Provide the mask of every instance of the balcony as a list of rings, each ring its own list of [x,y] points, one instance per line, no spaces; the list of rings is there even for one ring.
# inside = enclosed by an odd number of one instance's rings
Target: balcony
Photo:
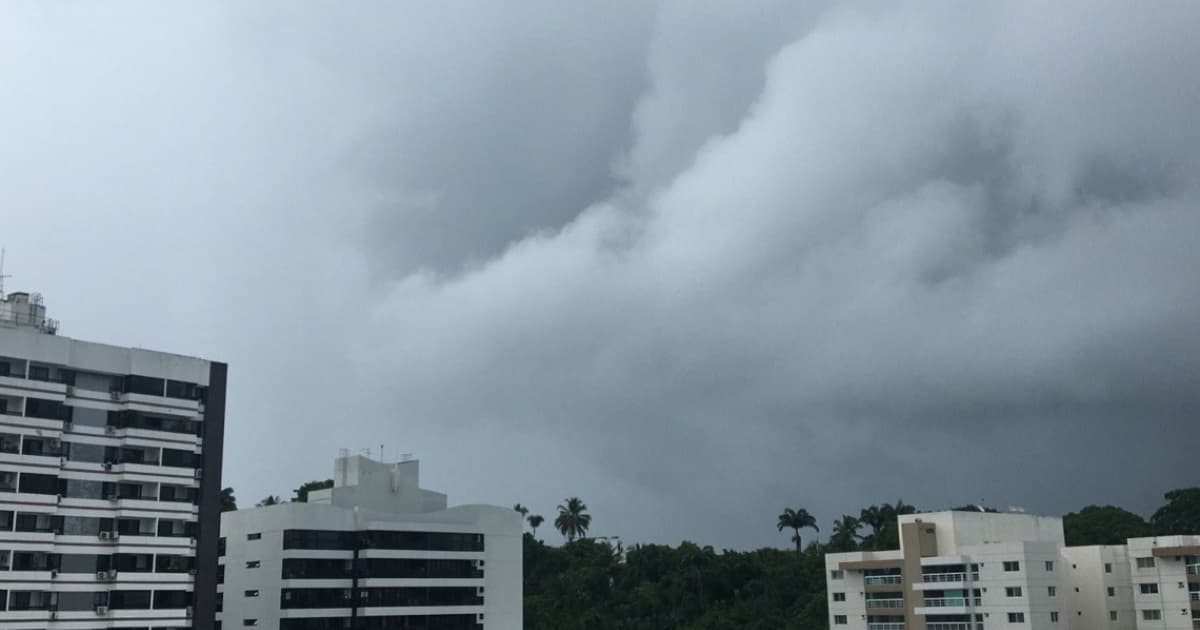
[[[942,573],[922,574],[922,580],[926,583],[945,583],[966,582],[970,579],[978,579],[978,574],[970,574],[957,572],[955,573]]]
[[[1189,575],[1200,575],[1200,564],[1190,564],[1186,566],[1186,573]]]
[[[973,630],[971,622],[933,622],[926,625],[927,630]]]
[[[875,623],[867,623],[867,630],[904,630],[905,626],[903,622],[877,622]]]
[[[1190,600],[1193,601],[1200,601],[1200,592],[1196,591],[1191,591],[1190,594]]]
[[[888,599],[865,599],[866,609],[896,609],[903,608],[904,604],[904,599],[890,598]]]
[[[947,607],[965,607],[972,604],[970,599],[961,597],[956,597],[952,598],[926,598],[924,601],[924,607],[936,608]],[[975,598],[972,603],[976,606],[981,606],[981,598]]]
[[[864,576],[864,584],[872,586],[901,584],[903,580],[903,575],[885,575],[883,576]]]

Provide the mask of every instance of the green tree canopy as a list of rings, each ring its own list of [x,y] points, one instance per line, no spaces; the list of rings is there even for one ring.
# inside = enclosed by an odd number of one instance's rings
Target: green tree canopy
[[[586,513],[587,507],[578,497],[571,497],[566,500],[565,504],[557,506],[558,514],[554,523],[555,527],[567,538],[568,542],[573,542],[576,538],[585,536],[592,519],[591,515]]]
[[[224,487],[221,492],[221,511],[223,512],[234,511],[238,509],[233,487]]]
[[[269,495],[263,499],[256,504],[256,507],[260,507],[271,506],[279,504],[282,502],[279,496],[273,495]]]
[[[1200,533],[1200,487],[1171,490],[1164,495],[1167,502],[1152,515],[1151,519],[1155,532],[1160,535],[1185,534],[1193,534]]]
[[[310,481],[303,484],[299,487],[293,490],[294,496],[291,502],[307,502],[309,493],[314,490],[332,489],[335,480],[327,479],[322,481],[318,480]]]
[[[1071,546],[1100,545],[1112,545],[1125,544],[1126,539],[1151,535],[1151,527],[1143,517],[1119,507],[1108,505],[1102,506],[1090,505],[1077,512],[1069,513],[1062,518],[1066,545]]]
[[[792,529],[794,532],[792,539],[795,545],[796,554],[802,553],[802,541],[800,533],[800,529],[805,528],[811,528],[819,532],[816,520],[806,509],[802,508],[794,509],[790,508],[786,508],[778,517],[777,524],[778,531],[782,531],[785,529]]]

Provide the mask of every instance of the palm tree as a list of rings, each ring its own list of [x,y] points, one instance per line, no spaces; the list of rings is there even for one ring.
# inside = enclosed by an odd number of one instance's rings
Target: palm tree
[[[832,532],[829,541],[836,549],[847,551],[853,550],[856,539],[862,539],[858,531],[861,526],[860,520],[850,515],[844,515],[838,520],[834,521]]]
[[[536,540],[536,530],[544,521],[544,517],[540,515],[536,514],[532,514],[527,516],[527,520],[532,530],[532,534]]]
[[[554,522],[555,527],[567,538],[568,542],[573,542],[575,538],[584,536],[591,522],[591,515],[586,513],[587,507],[577,496],[566,499],[565,505],[557,505],[558,515]]]
[[[816,519],[803,508],[796,509],[786,508],[783,513],[779,515],[777,526],[778,530],[782,531],[786,528],[790,528],[794,530],[794,534],[792,539],[796,546],[796,551],[798,555],[802,552],[802,542],[800,534],[800,529],[805,528],[811,528],[815,531],[819,532]]]
[[[523,517],[528,514],[528,508],[518,503],[513,506],[513,510],[523,515]]]
[[[862,509],[858,520],[863,524],[869,526],[872,530],[872,536],[877,536],[883,528],[886,522],[885,517],[878,506],[873,505],[866,508]]]

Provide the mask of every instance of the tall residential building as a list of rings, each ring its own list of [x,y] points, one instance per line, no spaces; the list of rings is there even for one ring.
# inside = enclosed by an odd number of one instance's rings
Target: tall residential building
[[[222,574],[218,628],[258,627],[273,630],[382,630],[399,629],[442,630],[520,630],[523,624],[522,605],[523,516],[509,508],[479,505],[447,507],[447,495],[419,488],[419,462],[411,460],[387,464],[356,455],[337,458],[332,489],[309,492],[307,503],[290,503],[224,513],[222,517]]]
[[[75,340],[57,335],[57,323],[47,318],[40,296],[13,292],[0,298],[0,628],[7,630],[93,630],[103,628],[158,630],[212,627],[215,609],[222,444],[227,365],[191,357]]]
[[[955,511],[899,516],[901,550],[843,553],[826,555],[830,627],[836,630],[964,630],[1016,629],[1049,630],[1192,630],[1200,626],[1200,536],[1171,536],[1131,539],[1119,546],[1065,547],[1061,519],[1023,515]]]

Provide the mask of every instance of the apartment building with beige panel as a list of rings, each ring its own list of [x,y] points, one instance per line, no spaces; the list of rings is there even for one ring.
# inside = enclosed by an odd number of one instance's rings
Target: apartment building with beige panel
[[[1200,630],[1200,535],[1130,539],[1126,545],[1065,547],[1061,519],[1026,515],[954,511],[900,516],[900,550],[828,554],[826,564],[831,628],[853,630],[985,630],[993,628],[1047,630]]]

